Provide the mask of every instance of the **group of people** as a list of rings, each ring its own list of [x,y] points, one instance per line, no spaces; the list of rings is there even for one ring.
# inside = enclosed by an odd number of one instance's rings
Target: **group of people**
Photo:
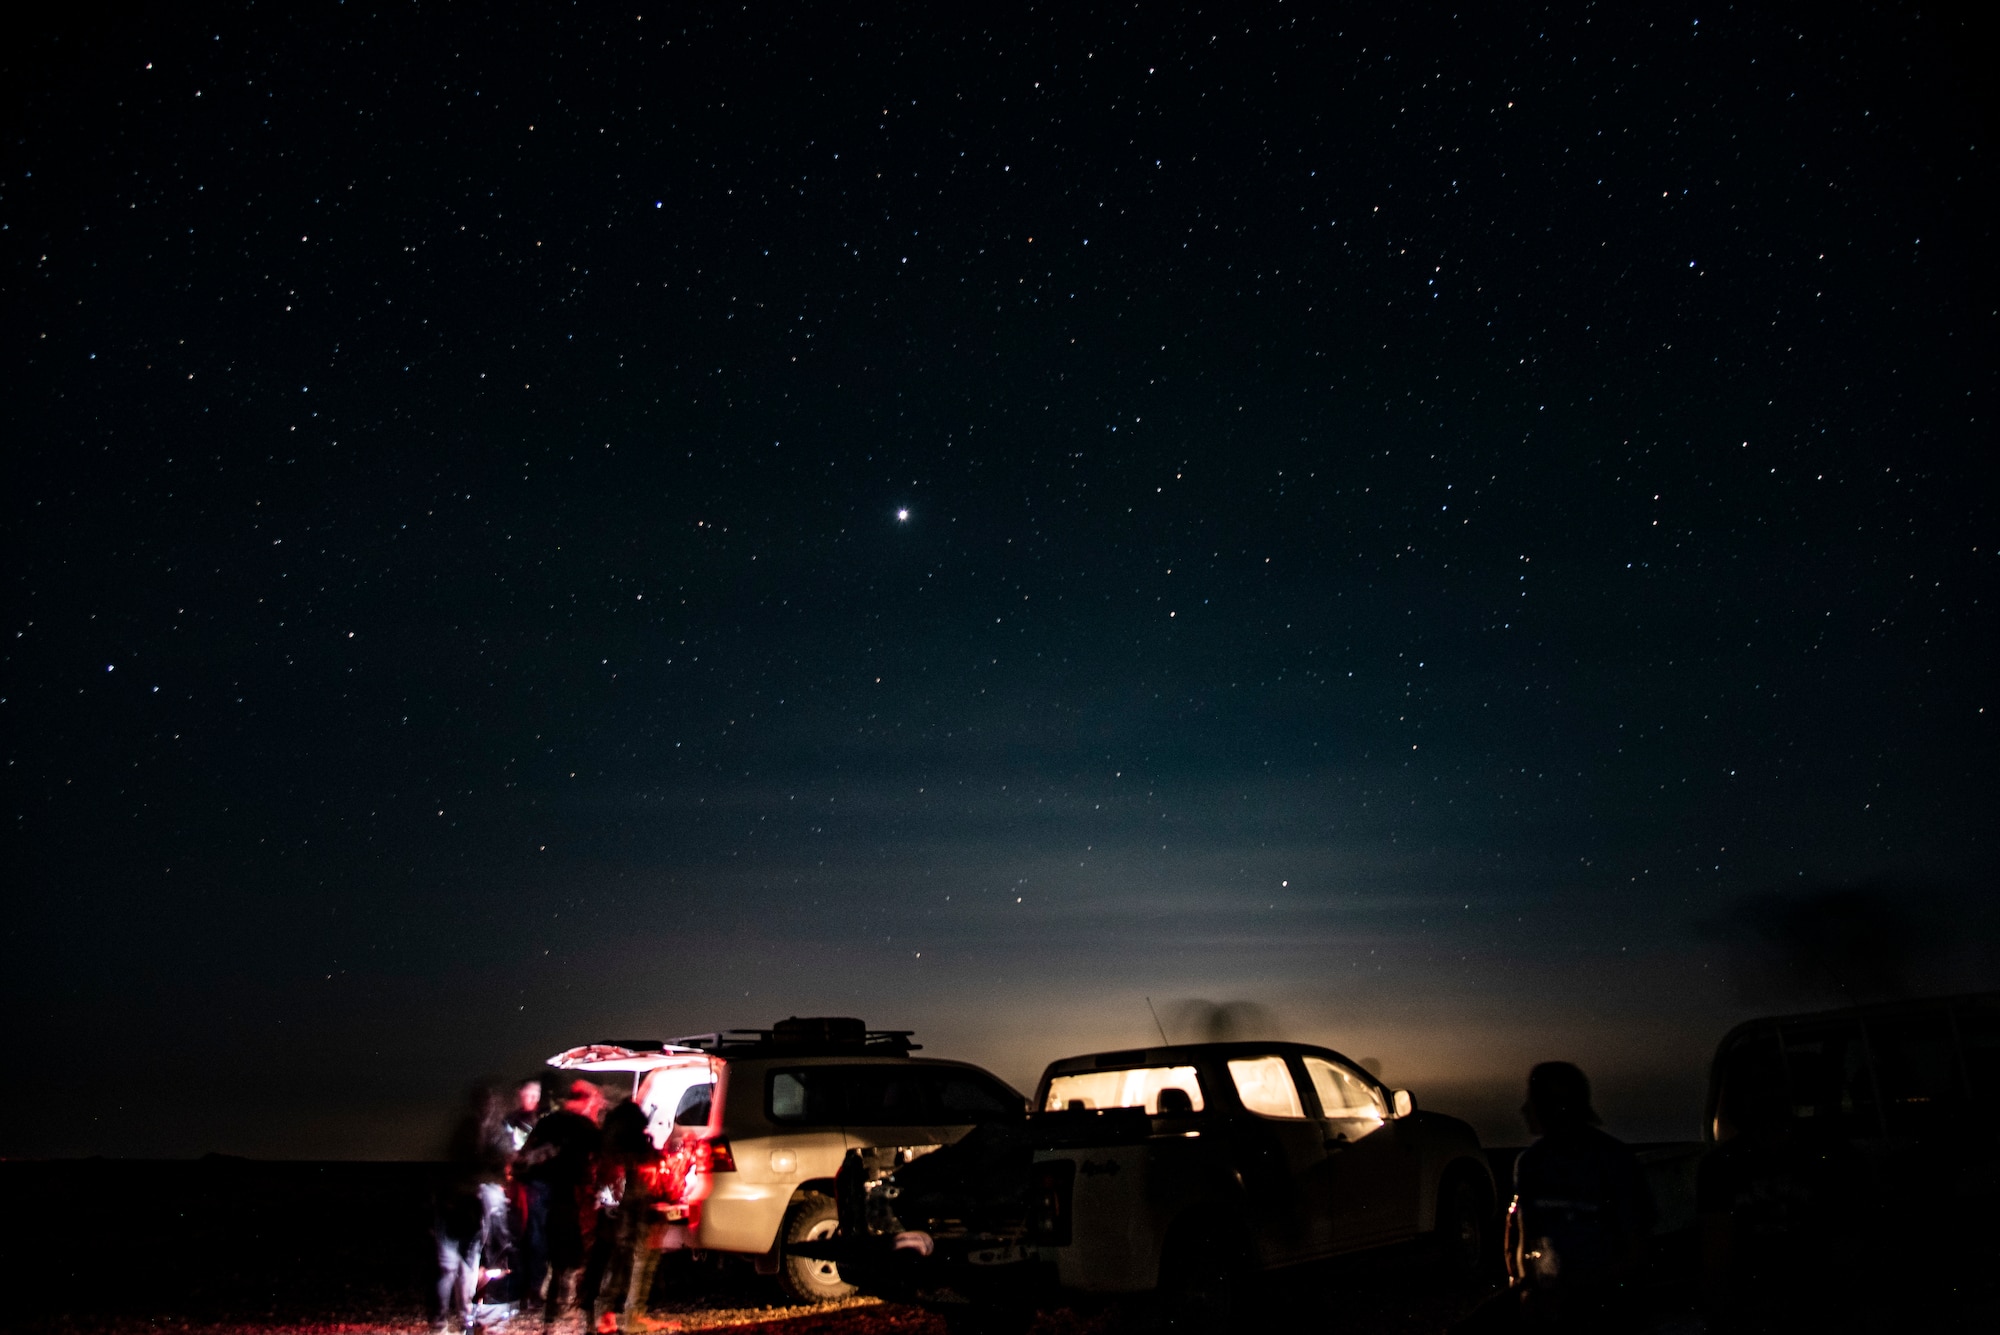
[[[469,1335],[508,1318],[540,1310],[544,1325],[552,1325],[567,1306],[584,1307],[596,1332],[663,1330],[645,1311],[659,1257],[657,1196],[660,1156],[647,1134],[647,1116],[636,1103],[589,1080],[521,1081],[508,1092],[486,1086],[475,1090],[450,1145],[451,1170],[439,1184],[433,1226],[438,1262],[435,1328],[444,1332],[455,1320]]]

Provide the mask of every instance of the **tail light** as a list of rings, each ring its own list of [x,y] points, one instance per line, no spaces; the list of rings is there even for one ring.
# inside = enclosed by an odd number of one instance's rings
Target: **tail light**
[[[671,1198],[677,1176],[666,1159],[662,1157],[637,1165],[637,1171],[648,1195],[654,1198]]]
[[[686,1220],[692,1226],[698,1222],[700,1205],[713,1191],[713,1174],[734,1173],[737,1169],[732,1148],[724,1137],[687,1136],[676,1138],[658,1163],[640,1168],[657,1198],[665,1202],[670,1214]]]
[[[1036,1165],[1033,1188],[1029,1201],[1029,1234],[1034,1241],[1053,1246],[1068,1246],[1072,1240],[1072,1203],[1076,1165],[1073,1160],[1052,1160]]]

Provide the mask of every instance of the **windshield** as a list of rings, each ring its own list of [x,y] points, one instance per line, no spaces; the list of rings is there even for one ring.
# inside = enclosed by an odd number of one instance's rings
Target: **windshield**
[[[1168,1095],[1166,1111],[1201,1111],[1206,1105],[1194,1066],[1163,1066],[1077,1073],[1052,1077],[1044,1110],[1124,1108],[1141,1108],[1156,1115],[1161,1112],[1161,1095],[1167,1091],[1179,1091]]]

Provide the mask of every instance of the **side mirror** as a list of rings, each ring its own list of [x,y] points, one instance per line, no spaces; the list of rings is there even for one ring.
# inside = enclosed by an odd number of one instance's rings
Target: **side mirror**
[[[1391,1117],[1398,1118],[1410,1116],[1415,1110],[1414,1098],[1407,1089],[1396,1089],[1390,1093]]]

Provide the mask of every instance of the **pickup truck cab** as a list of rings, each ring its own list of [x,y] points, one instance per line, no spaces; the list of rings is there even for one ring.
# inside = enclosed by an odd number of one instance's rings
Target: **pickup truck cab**
[[[735,1030],[663,1040],[617,1040],[576,1047],[548,1059],[551,1066],[586,1077],[630,1076],[634,1101],[648,1115],[648,1137],[662,1154],[655,1173],[667,1249],[745,1257],[799,1302],[827,1301],[853,1293],[834,1262],[792,1254],[790,1246],[831,1236],[835,1230],[834,1178],[847,1151],[889,1143],[928,1148],[953,1142],[984,1121],[1021,1119],[1025,1103],[1020,1094],[986,1071],[966,1063],[913,1057],[909,1031],[868,1031],[858,1019],[793,1017],[767,1030]]]
[[[1033,1290],[1112,1296],[1184,1290],[1191,1304],[1202,1284],[1435,1234],[1455,1267],[1475,1270],[1492,1252],[1495,1193],[1491,1174],[1474,1131],[1458,1119],[1417,1111],[1407,1091],[1388,1089],[1336,1051],[1294,1043],[1246,1042],[1169,1046],[1064,1058],[1046,1068],[1027,1117],[981,1128],[945,1151],[881,1146],[848,1154],[839,1181],[842,1226],[835,1250],[863,1287],[900,1295],[945,1289],[972,1304],[1014,1303]]]

